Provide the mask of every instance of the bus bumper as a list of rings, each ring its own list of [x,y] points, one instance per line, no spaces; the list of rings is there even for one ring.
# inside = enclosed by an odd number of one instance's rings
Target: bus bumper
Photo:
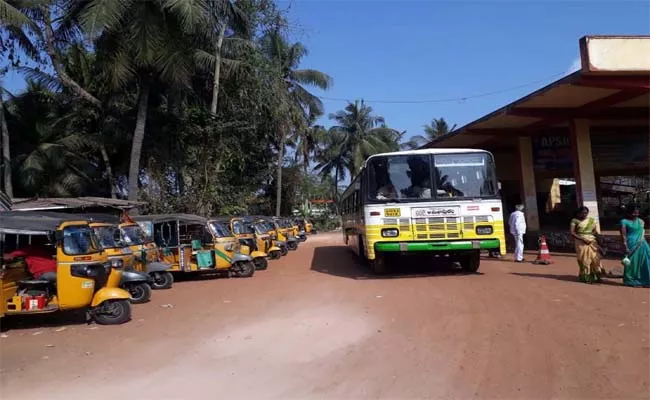
[[[380,242],[374,244],[375,251],[380,252],[451,252],[473,250],[500,249],[500,239],[481,239],[479,240],[438,241],[397,242]]]

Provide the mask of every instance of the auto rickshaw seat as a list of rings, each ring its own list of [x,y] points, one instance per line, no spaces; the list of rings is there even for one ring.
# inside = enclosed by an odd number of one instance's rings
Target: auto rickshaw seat
[[[23,287],[30,287],[47,286],[51,286],[55,284],[55,282],[50,280],[33,278],[31,279],[25,279],[18,281],[18,286]]]

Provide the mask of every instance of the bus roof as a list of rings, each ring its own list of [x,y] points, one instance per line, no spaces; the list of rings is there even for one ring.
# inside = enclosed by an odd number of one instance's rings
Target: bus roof
[[[367,158],[363,165],[364,168],[369,160],[376,157],[385,156],[409,155],[428,154],[441,154],[464,153],[485,153],[489,151],[481,149],[459,148],[428,148],[430,149],[425,149],[409,150],[375,154]]]

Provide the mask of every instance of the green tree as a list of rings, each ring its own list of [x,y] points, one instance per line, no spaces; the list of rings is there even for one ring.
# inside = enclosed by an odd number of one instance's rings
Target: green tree
[[[289,44],[278,29],[267,33],[263,40],[262,50],[277,73],[273,83],[277,91],[278,100],[275,115],[277,140],[276,191],[276,215],[280,215],[282,200],[282,173],[287,140],[292,133],[306,131],[306,122],[309,115],[318,115],[323,113],[323,105],[319,98],[308,91],[305,86],[313,86],[324,90],[329,88],[332,83],[331,77],[320,71],[312,69],[298,69],[301,60],[307,53],[306,47],[299,43]]]
[[[364,162],[368,157],[377,153],[394,151],[398,148],[398,144],[401,133],[387,126],[383,117],[374,115],[372,107],[365,104],[363,100],[355,100],[354,104],[350,103],[342,110],[330,115],[330,119],[335,120],[335,125],[330,129],[330,133],[335,133],[343,137],[342,151],[350,161],[348,171],[352,177],[356,175]]]
[[[456,128],[455,123],[450,129],[447,121],[443,118],[434,118],[430,123],[423,126],[424,132],[423,134],[411,137],[407,142],[403,143],[401,147],[404,149],[416,149],[438,138],[451,132]]]
[[[135,84],[138,88],[137,114],[131,147],[128,180],[128,199],[137,199],[141,172],[140,161],[146,126],[152,86],[159,81],[174,87],[178,90],[188,90],[193,70],[194,43],[190,40],[191,36],[212,25],[204,2],[188,0],[126,1],[90,0],[84,3],[81,13],[81,21],[87,33],[93,36],[100,34],[102,57],[110,71],[111,81],[116,88]]]

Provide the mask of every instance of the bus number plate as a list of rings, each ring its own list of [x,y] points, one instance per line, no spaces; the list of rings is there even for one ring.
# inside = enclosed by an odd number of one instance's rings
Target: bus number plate
[[[418,217],[454,217],[459,215],[459,207],[449,207],[441,206],[439,207],[417,208],[412,208],[412,216],[417,218]]]
[[[388,208],[384,210],[384,216],[387,217],[400,217],[401,215],[401,210],[398,208]]]

